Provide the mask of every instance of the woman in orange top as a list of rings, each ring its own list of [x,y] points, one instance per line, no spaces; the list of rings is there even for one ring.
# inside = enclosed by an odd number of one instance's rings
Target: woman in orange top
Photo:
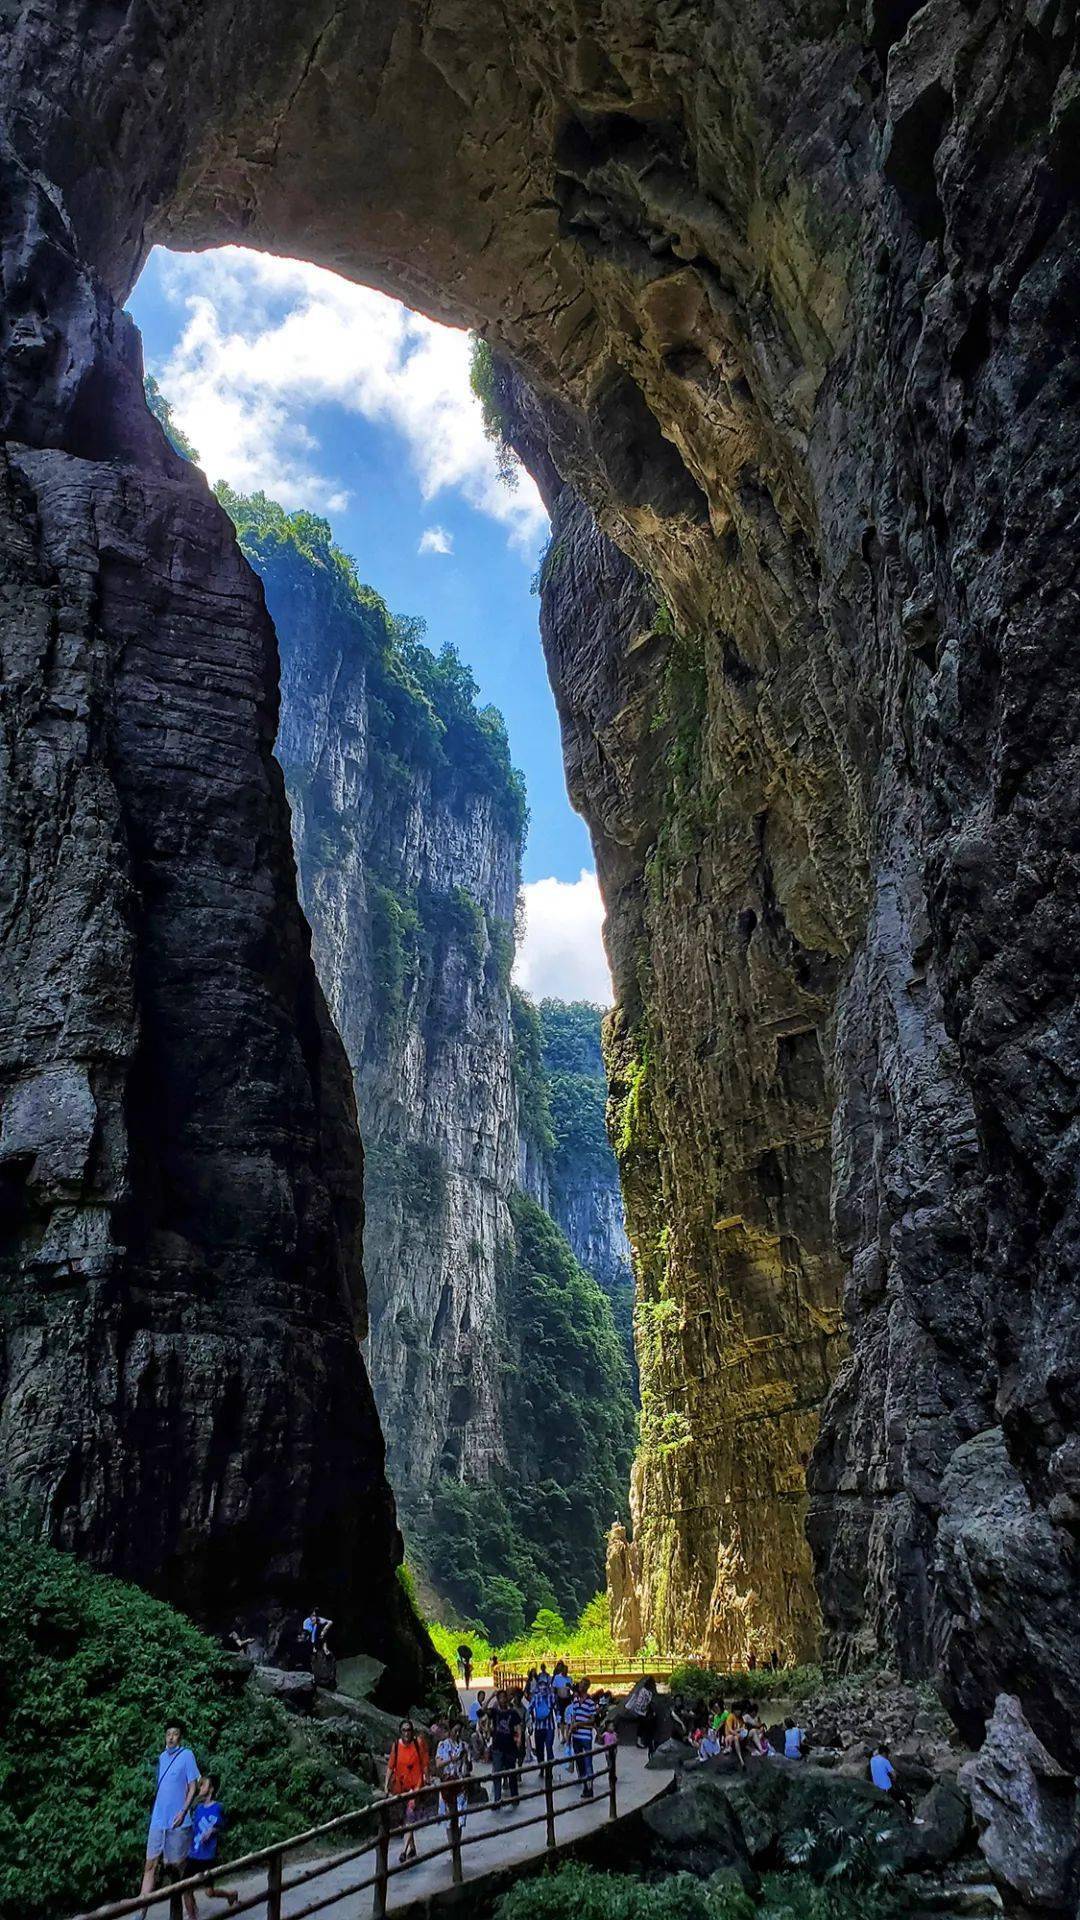
[[[399,1859],[399,1865],[409,1864],[417,1858],[415,1831],[409,1831],[421,1817],[421,1791],[429,1778],[429,1761],[427,1745],[422,1735],[418,1736],[411,1722],[404,1721],[389,1755],[385,1786],[388,1793],[396,1795],[409,1795],[405,1808],[406,1837]]]

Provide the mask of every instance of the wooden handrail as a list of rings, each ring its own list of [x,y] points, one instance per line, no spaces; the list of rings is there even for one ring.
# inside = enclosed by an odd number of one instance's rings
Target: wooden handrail
[[[514,1782],[510,1795],[515,1804],[542,1798],[543,1810],[495,1829],[500,1836],[545,1822],[547,1849],[556,1847],[555,1821],[570,1807],[556,1805],[556,1796],[587,1775],[575,1754],[470,1776],[460,1782],[431,1782],[414,1793],[384,1797],[374,1808],[356,1809],[278,1843],[210,1867],[148,1895],[136,1895],[81,1913],[75,1920],[126,1920],[126,1916],[168,1906],[169,1920],[183,1920],[183,1895],[204,1889],[225,1870],[230,1876],[266,1866],[266,1886],[230,1908],[230,1920],[263,1907],[268,1920],[282,1920],[282,1895],[346,1864],[374,1856],[374,1871],[298,1910],[289,1920],[301,1920],[351,1895],[373,1888],[372,1920],[385,1920],[388,1882],[410,1869],[389,1861],[393,1809],[430,1796],[436,1812],[409,1824],[413,1834],[447,1821],[450,1839],[424,1853],[425,1862],[450,1854],[453,1884],[463,1883],[463,1849],[492,1837],[491,1832],[462,1831],[456,1796],[463,1785],[500,1782],[500,1795],[508,1782]],[[378,1831],[369,1841],[284,1879],[283,1857],[374,1812]],[[589,1748],[594,1783],[598,1786],[607,1772],[608,1820],[617,1819],[617,1746]],[[541,1774],[542,1782],[530,1791],[519,1791],[523,1776]],[[556,1770],[571,1765],[575,1770],[566,1779],[555,1780]]]

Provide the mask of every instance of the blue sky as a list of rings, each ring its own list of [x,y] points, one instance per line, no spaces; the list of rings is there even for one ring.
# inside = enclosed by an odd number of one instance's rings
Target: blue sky
[[[587,831],[566,800],[556,716],[538,637],[538,601],[529,588],[548,529],[542,505],[527,474],[512,491],[500,482],[469,386],[466,336],[409,313],[396,302],[309,266],[229,248],[198,256],[153,252],[128,305],[143,334],[145,360],[200,454],[207,476],[249,491],[261,487],[288,508],[305,506],[328,517],[337,540],[395,611],[423,615],[431,645],[452,641],[477,678],[482,700],[495,702],[506,718],[513,758],[526,775],[532,819],[524,870],[529,931],[517,973],[531,992],[610,999],[599,931],[601,913]]]

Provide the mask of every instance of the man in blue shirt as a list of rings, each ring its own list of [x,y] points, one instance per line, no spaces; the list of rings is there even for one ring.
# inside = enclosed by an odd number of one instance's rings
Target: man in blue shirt
[[[187,1860],[191,1843],[191,1825],[190,1810],[198,1788],[200,1773],[192,1751],[183,1743],[182,1727],[174,1721],[166,1727],[164,1748],[157,1762],[157,1788],[150,1819],[141,1894],[147,1895],[155,1890],[160,1866],[183,1867]],[[193,1897],[189,1895],[184,1898],[190,1920],[195,1920],[196,1907]]]
[[[870,1762],[871,1779],[876,1788],[886,1793],[892,1793],[895,1787],[895,1770],[890,1760],[888,1746],[882,1743],[873,1752]]]

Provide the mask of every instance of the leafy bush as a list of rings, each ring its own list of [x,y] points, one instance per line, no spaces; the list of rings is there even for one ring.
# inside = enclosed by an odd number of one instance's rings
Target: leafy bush
[[[506,1295],[506,1350],[512,1357],[510,1451],[519,1479],[507,1498],[518,1532],[538,1546],[561,1611],[577,1615],[603,1582],[607,1530],[624,1509],[636,1431],[627,1360],[614,1325],[610,1301],[594,1279],[580,1266],[551,1218],[522,1193],[510,1202],[515,1234],[515,1258]]]
[[[649,1882],[627,1875],[600,1872],[572,1863],[536,1878],[522,1879],[496,1903],[495,1920],[892,1920],[909,1909],[902,1895],[883,1889],[852,1891],[839,1887],[818,1885],[805,1873],[771,1873],[764,1876],[759,1894],[753,1898],[732,1878],[704,1882],[685,1872]]]
[[[422,891],[419,901],[421,919],[432,952],[445,945],[457,945],[474,967],[479,968],[485,960],[487,949],[487,926],[483,907],[464,886],[457,885],[448,891]]]
[[[822,1685],[822,1669],[816,1665],[780,1669],[775,1672],[770,1667],[726,1672],[694,1663],[688,1663],[674,1668],[670,1681],[671,1691],[693,1698],[744,1698],[756,1701],[775,1699],[789,1700],[796,1703],[810,1698]]]
[[[636,1427],[625,1356],[614,1325],[610,1303],[596,1281],[579,1266],[555,1224],[530,1200],[519,1193],[511,1203],[515,1237],[499,1286],[506,1316],[503,1338],[510,1456],[504,1477],[492,1487],[473,1487],[448,1478],[439,1483],[423,1531],[429,1576],[465,1618],[482,1622],[493,1642],[517,1641],[541,1608],[557,1609],[563,1616],[579,1614],[603,1580],[607,1530],[624,1506]],[[511,1582],[518,1598],[493,1582]]]
[[[473,334],[470,338],[470,387],[480,403],[484,433],[495,449],[498,476],[511,490],[517,486],[519,470],[517,455],[509,440],[507,373],[495,357],[489,344],[480,336]]]
[[[686,1872],[652,1883],[628,1876],[601,1872],[573,1863],[537,1878],[521,1880],[498,1901],[495,1910],[496,1920],[754,1920],[755,1904],[743,1890],[735,1885],[711,1888]]]
[[[52,1548],[6,1539],[0,1546],[0,1718],[5,1733],[0,1763],[0,1916],[7,1920],[67,1913],[136,1891],[166,1719],[178,1716],[199,1763],[219,1776],[233,1854],[250,1851],[360,1803],[336,1785],[327,1758],[297,1750],[285,1710],[245,1685],[242,1671],[184,1616],[133,1586],[96,1573]]]
[[[369,889],[372,978],[376,1003],[383,1020],[390,1021],[401,1013],[411,993],[417,977],[420,951],[420,921],[415,902],[398,896],[392,888],[377,882]]]
[[[480,1593],[481,1609],[493,1638],[500,1642],[510,1641],[523,1632],[525,1621],[525,1598],[521,1587],[506,1575],[496,1575],[482,1583]]]

